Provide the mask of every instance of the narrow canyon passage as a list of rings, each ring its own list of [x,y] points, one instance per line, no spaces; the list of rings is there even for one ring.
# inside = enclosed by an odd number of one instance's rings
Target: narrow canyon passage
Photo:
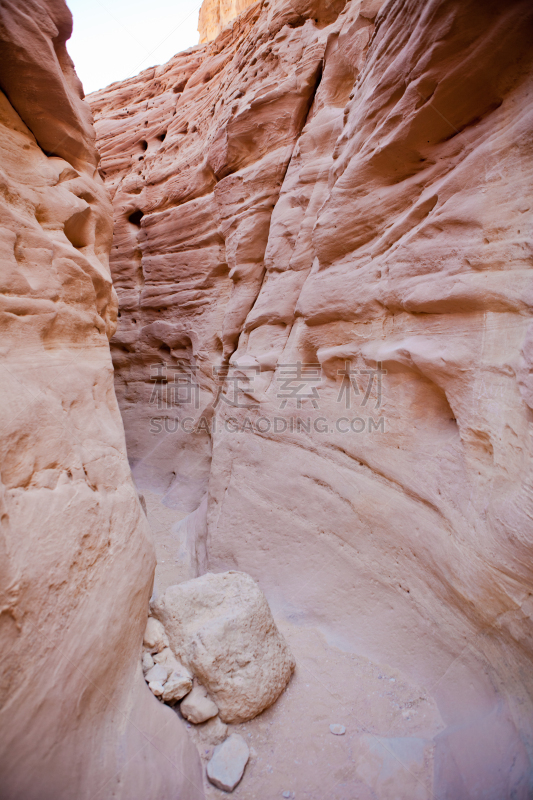
[[[531,800],[533,796],[533,289],[533,6],[529,0],[205,0],[199,10],[199,44],[156,66],[85,96],[67,48],[74,24],[65,0],[0,0],[0,790],[0,800],[200,800],[276,800]]]
[[[296,673],[278,703],[242,728],[255,750],[236,798],[492,798],[531,797],[531,554],[532,538],[530,283],[531,255],[531,4],[462,2],[285,2],[253,3],[232,23],[214,28],[202,44],[156,67],[90,96],[105,182],[113,200],[115,228],[111,265],[120,306],[118,330],[111,342],[115,379],[134,479],[145,498],[158,553],[155,597],[169,585],[210,571],[242,570],[258,580],[297,659]],[[344,737],[330,735],[334,722],[346,726]],[[218,4],[205,2],[204,17]],[[206,783],[208,797],[221,794]]]

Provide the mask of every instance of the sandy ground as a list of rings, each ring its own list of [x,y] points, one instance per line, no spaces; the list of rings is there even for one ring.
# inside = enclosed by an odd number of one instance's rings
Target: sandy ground
[[[428,800],[432,797],[433,737],[444,728],[435,704],[422,688],[407,681],[398,671],[328,644],[324,633],[316,628],[299,626],[283,618],[275,620],[289,643],[297,663],[296,670],[286,690],[273,706],[248,723],[228,726],[228,733],[239,732],[249,744],[251,755],[242,780],[231,795],[236,800],[273,800],[278,797],[300,800]],[[157,555],[156,592],[188,577],[181,561],[179,541],[172,529],[185,515],[162,506],[157,495],[144,492],[148,516],[155,538]],[[205,766],[214,749],[203,726],[187,725]],[[226,794],[204,780],[207,800],[222,799]],[[339,736],[331,734],[329,726],[336,723],[345,726],[346,734]]]

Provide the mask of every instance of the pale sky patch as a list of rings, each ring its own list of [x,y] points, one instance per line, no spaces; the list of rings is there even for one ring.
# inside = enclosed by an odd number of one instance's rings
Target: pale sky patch
[[[74,18],[74,34],[67,44],[68,50],[87,94],[115,82],[134,75],[148,67],[164,63],[177,53],[198,44],[197,24],[201,0],[66,0]]]

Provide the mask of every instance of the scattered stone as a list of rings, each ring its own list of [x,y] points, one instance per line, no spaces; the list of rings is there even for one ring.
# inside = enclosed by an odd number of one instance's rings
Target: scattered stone
[[[235,788],[242,778],[244,770],[249,758],[249,749],[243,738],[238,734],[232,734],[221,744],[216,747],[213,756],[207,765],[207,777],[212,784],[225,791],[230,792]]]
[[[159,682],[163,684],[166,682],[168,675],[168,671],[164,666],[160,665],[156,665],[145,673],[145,680],[149,683],[154,681]]]
[[[154,661],[151,654],[147,651],[143,651],[142,664],[143,673],[147,672],[154,667]]]
[[[222,743],[226,738],[228,734],[228,726],[220,720],[218,715],[203,723],[191,725],[192,724],[186,723],[190,731],[190,736],[196,745],[201,756],[205,760],[209,760],[213,753],[214,747]]]
[[[166,647],[160,652],[155,654],[153,657],[154,662],[167,668],[167,674],[171,674],[173,672],[186,676],[192,679],[192,675],[188,669],[177,659],[170,648],[171,647]]]
[[[143,639],[144,646],[152,653],[162,651],[169,643],[163,626],[160,621],[152,617],[148,617],[147,623]]]
[[[148,685],[153,694],[157,697],[161,697],[163,693],[164,689],[163,685],[161,682],[157,681],[151,681]]]
[[[227,738],[228,727],[218,715],[203,723],[199,730],[201,731],[202,739],[210,744],[210,745],[215,746],[222,743]]]
[[[164,594],[153,606],[153,611],[164,624],[173,651],[207,689],[217,704],[223,722],[241,722],[251,719],[273,703],[287,685],[295,665],[292,654],[276,626],[266,599],[254,580],[245,573],[230,571],[225,573],[204,575],[168,588]]]
[[[291,798],[291,792],[289,791],[284,791],[282,794],[283,797],[286,798]]]
[[[331,733],[335,735],[344,735],[346,730],[345,726],[338,724],[330,724],[329,728]]]
[[[192,690],[192,681],[189,675],[172,672],[165,684],[162,698],[164,702],[171,703],[177,702],[186,696]]]
[[[195,685],[180,705],[180,710],[183,716],[190,722],[197,724],[204,722],[218,714],[218,709],[215,703],[209,697],[204,687],[200,685]]]

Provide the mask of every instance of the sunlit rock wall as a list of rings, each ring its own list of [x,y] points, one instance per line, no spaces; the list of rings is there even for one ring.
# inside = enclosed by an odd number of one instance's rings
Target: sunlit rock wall
[[[65,47],[73,25],[70,13],[62,0],[31,0],[23,4],[6,0],[0,6],[0,252],[1,256],[0,333],[0,651],[0,794],[3,800],[67,800],[98,797],[149,800],[203,797],[198,760],[175,713],[159,704],[144,683],[140,668],[140,654],[154,567],[153,545],[128,467],[122,423],[114,392],[108,337],[115,331],[117,305],[107,261],[112,237],[111,204],[98,173],[91,116]]]
[[[436,798],[530,797],[532,734],[533,489],[531,452],[533,330],[531,326],[532,10],[529,2],[500,3],[451,0],[329,3],[280,1],[253,5],[214,40],[92,96],[103,173],[113,199],[116,227],[112,265],[120,303],[119,329],[112,342],[118,394],[136,481],[190,515],[182,526],[191,572],[235,568],[256,576],[276,609],[298,623],[319,626],[340,646],[393,665],[426,687],[437,704],[446,728],[432,740]]]
[[[199,39],[200,44],[211,41],[217,37],[224,28],[242,12],[258,0],[204,0],[200,8],[198,25]]]

